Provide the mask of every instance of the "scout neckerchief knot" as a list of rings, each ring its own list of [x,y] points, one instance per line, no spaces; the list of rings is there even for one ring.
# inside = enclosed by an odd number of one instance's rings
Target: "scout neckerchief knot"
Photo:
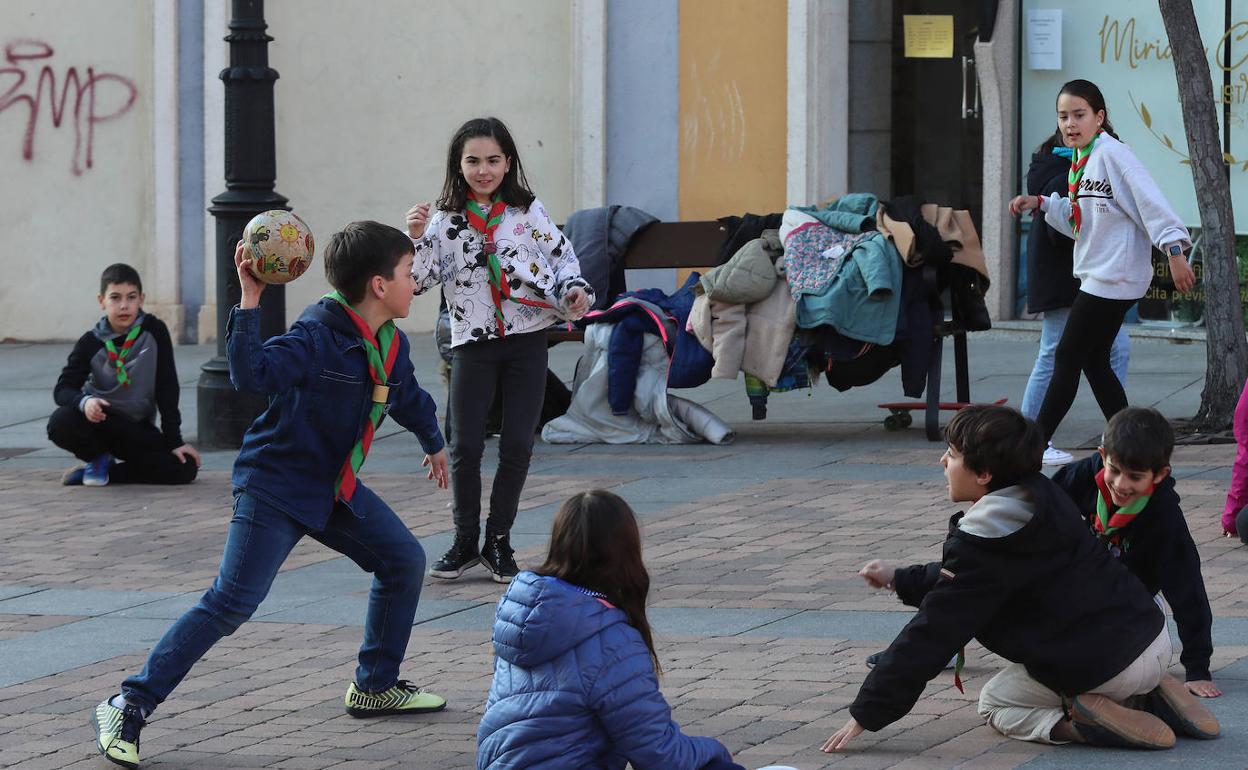
[[[484,236],[483,252],[487,258],[487,270],[496,321],[500,338],[505,336],[505,332],[502,303],[506,300],[529,306],[550,309],[554,306],[544,302],[511,296],[511,286],[503,274],[498,258],[494,234],[502,220],[507,205],[497,194],[487,212],[476,200],[468,199],[466,207],[466,213],[469,224]]]
[[[1121,538],[1121,530],[1128,526],[1151,499],[1155,486],[1149,488],[1148,492],[1126,506],[1119,508],[1111,513],[1112,498],[1104,478],[1106,471],[1102,468],[1096,475],[1095,480],[1099,491],[1096,501],[1096,515],[1093,522],[1093,526],[1098,538],[1118,545]]]
[[[131,350],[136,339],[141,332],[141,326],[137,321],[125,337],[120,350],[116,348],[111,340],[106,340],[104,344],[107,351],[108,360],[115,366],[118,383],[126,388],[130,385],[131,381],[124,364],[125,359]]]
[[[394,322],[390,319],[380,326],[375,339],[367,323],[353,310],[340,292],[334,291],[323,296],[339,303],[354,324],[365,348],[370,376],[374,384],[371,407],[359,438],[351,450],[335,482],[335,499],[350,501],[356,488],[356,474],[366,458],[376,428],[383,416],[388,396],[387,382],[393,369],[399,347],[396,340],[397,332]]]
[[[1081,227],[1081,211],[1078,199],[1079,187],[1090,155],[1096,141],[1102,134],[1104,130],[1099,130],[1086,147],[1073,149],[1071,168],[1068,173],[1068,193],[1071,211],[1068,222],[1077,240]]]

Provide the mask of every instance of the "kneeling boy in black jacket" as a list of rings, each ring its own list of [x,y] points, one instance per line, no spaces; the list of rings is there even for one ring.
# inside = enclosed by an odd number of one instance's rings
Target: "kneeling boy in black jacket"
[[[967,511],[952,516],[941,562],[900,568],[877,559],[859,571],[871,586],[894,589],[904,603],[920,608],[868,675],[850,709],[851,719],[822,746],[824,751],[840,750],[865,729],[878,730],[908,714],[927,684],[972,638],[1012,663],[983,686],[978,711],[993,728],[1012,738],[1049,743],[1075,742],[1146,748],[1167,748],[1175,744],[1173,726],[1185,732],[1217,733],[1217,722],[1179,682],[1165,674],[1172,652],[1163,614],[1143,585],[1093,538],[1067,495],[1039,472],[1045,443],[1036,425],[1011,408],[974,405],[957,413],[946,428],[947,450],[941,459],[951,501],[973,503]],[[1142,710],[1120,705],[1129,699]]]
[[[1059,469],[1052,480],[1072,498],[1097,540],[1138,577],[1151,594],[1161,593],[1172,608],[1182,646],[1181,661],[1185,669],[1187,689],[1205,698],[1221,695],[1210,674],[1212,615],[1202,578],[1199,554],[1189,531],[1170,472],[1170,458],[1174,443],[1172,427],[1156,409],[1131,407],[1118,412],[1107,424],[1099,454]]]

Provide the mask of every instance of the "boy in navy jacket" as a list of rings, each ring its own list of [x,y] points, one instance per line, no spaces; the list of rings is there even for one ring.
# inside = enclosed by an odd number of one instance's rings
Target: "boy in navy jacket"
[[[447,487],[447,466],[433,400],[415,381],[407,339],[392,322],[407,315],[413,294],[411,241],[397,229],[374,222],[354,222],[335,234],[324,251],[325,273],[335,291],[308,308],[287,333],[262,342],[259,331],[259,299],[265,285],[256,279],[241,242],[234,255],[243,297],[230,314],[226,347],[235,387],[269,395],[269,406],[247,431],[233,469],[234,512],[218,578],[195,606],[174,623],[153,649],[142,672],[122,683],[121,693],[99,704],[92,716],[99,751],[111,761],[132,769],[139,764],[139,732],[149,714],[171,693],[197,660],[223,636],[233,633],[256,610],[289,552],[305,534],[345,555],[374,575],[357,670],[344,698],[349,715],[360,717],[439,711],[446,701],[398,678],[424,576],[425,556],[420,544],[391,509],[356,477],[377,426],[387,414],[416,435],[426,453],[424,464],[440,488]]]
[[[1107,424],[1099,454],[1060,469],[1052,478],[1074,501],[1098,540],[1139,578],[1151,594],[1162,594],[1172,609],[1183,648],[1180,659],[1185,668],[1187,689],[1204,698],[1221,695],[1210,674],[1212,616],[1203,581],[1199,554],[1189,531],[1169,469],[1174,436],[1168,420],[1155,409],[1133,407],[1118,412]]]

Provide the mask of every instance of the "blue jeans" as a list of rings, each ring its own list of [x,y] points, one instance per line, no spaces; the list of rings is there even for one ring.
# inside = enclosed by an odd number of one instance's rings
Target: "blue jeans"
[[[229,635],[250,618],[267,594],[279,569],[297,542],[307,535],[346,556],[374,576],[355,677],[358,688],[377,693],[395,684],[410,635],[424,577],[425,559],[423,548],[394,512],[373,492],[360,483],[351,501],[355,512],[337,504],[324,530],[312,531],[274,507],[244,491],[236,494],[234,509],[218,577],[196,605],[176,620],[152,650],[141,673],[126,679],[121,688],[126,699],[150,710],[164,701],[195,664],[221,637]]]
[[[1053,372],[1055,352],[1062,335],[1071,308],[1067,307],[1044,311],[1038,355],[1026,386],[1020,410],[1024,416],[1035,421],[1042,404]],[[1125,390],[1127,383],[1127,373],[1130,350],[1130,340],[1124,326],[1120,327],[1111,347],[1110,364]]]

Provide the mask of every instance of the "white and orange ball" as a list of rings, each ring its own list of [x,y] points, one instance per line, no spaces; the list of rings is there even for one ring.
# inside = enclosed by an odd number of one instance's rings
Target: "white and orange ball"
[[[268,210],[253,217],[244,228],[243,237],[249,256],[253,259],[252,270],[260,280],[270,284],[283,284],[293,280],[306,272],[312,261],[314,252],[314,239],[306,223],[292,212],[283,210]]]

